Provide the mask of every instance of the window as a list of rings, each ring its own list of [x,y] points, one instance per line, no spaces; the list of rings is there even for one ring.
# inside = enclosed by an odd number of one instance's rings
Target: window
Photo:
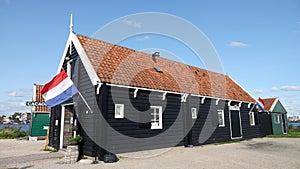
[[[115,104],[115,118],[124,118],[124,104]]]
[[[275,124],[279,124],[280,122],[280,116],[277,114],[275,114],[274,117],[274,122]]]
[[[153,113],[151,113],[152,117],[151,122],[151,130],[154,129],[161,129],[163,128],[162,121],[162,107],[160,106],[151,106],[151,108],[153,111]]]
[[[197,109],[195,108],[191,108],[192,119],[197,119]]]
[[[225,127],[224,113],[224,111],[222,110],[218,110],[218,115],[219,127]]]
[[[255,125],[255,119],[254,112],[250,112],[249,115],[250,125],[253,126]]]

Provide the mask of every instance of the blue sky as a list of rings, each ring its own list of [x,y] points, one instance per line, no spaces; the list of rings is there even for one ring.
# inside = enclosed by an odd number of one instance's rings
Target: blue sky
[[[25,107],[25,102],[31,100],[33,83],[43,84],[50,80],[55,74],[69,34],[69,17],[72,12],[75,32],[89,36],[108,23],[120,17],[141,12],[159,12],[168,13],[182,18],[192,23],[206,35],[214,46],[219,56],[224,69],[224,73],[228,74],[240,84],[255,97],[279,97],[290,113],[300,114],[300,71],[299,67],[300,59],[300,1],[296,0],[281,1],[277,0],[268,0],[264,1],[254,0],[243,1],[235,0],[219,1],[215,0],[207,1],[173,1],[169,0],[163,1],[156,0],[146,1],[119,1],[113,0],[105,2],[95,1],[84,1],[78,2],[70,1],[6,0],[0,0],[0,40],[1,58],[0,67],[1,77],[0,100],[0,114],[11,114],[17,111],[30,111],[30,107]],[[129,38],[119,44],[138,50],[143,50],[147,48],[156,48],[165,49],[179,56],[190,52],[177,42],[155,35],[147,34]],[[194,59],[181,58],[185,63],[202,67],[201,63],[195,63]]]

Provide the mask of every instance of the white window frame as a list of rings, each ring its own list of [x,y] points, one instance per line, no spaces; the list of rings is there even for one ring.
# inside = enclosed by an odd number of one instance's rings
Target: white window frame
[[[115,111],[114,116],[116,119],[120,118],[124,118],[124,104],[115,104]]]
[[[192,119],[197,119],[197,108],[191,108],[191,113]]]
[[[218,123],[219,125],[217,126],[221,127],[225,127],[225,121],[224,114],[224,110],[217,110],[218,116]],[[221,114],[222,122],[224,123],[220,124],[220,116]]]
[[[152,115],[151,124],[151,130],[156,129],[163,129],[162,118],[162,106],[150,106],[150,108],[154,111],[150,114]],[[158,122],[157,120],[156,116],[157,117],[158,115]]]
[[[274,123],[276,124],[280,124],[280,115],[276,114],[274,114]]]
[[[73,60],[72,59],[68,61],[67,62],[67,74],[71,79],[72,75],[72,64]]]
[[[250,112],[249,114],[249,118],[250,126],[255,126],[255,117],[254,112]]]

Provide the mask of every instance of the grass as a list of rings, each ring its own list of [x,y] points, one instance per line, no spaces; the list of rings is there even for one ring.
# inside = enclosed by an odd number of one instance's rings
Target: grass
[[[57,151],[59,150],[50,148],[47,148],[43,149],[43,151],[55,152],[59,152]]]
[[[273,138],[300,138],[300,131],[295,131],[293,132],[289,132],[288,134],[278,135],[269,135],[266,137]]]
[[[300,138],[300,125],[299,127],[295,127],[291,125],[289,125],[288,128],[288,134],[278,135],[269,135],[266,137],[275,138]]]
[[[0,129],[0,139],[14,139],[23,137],[28,136],[29,133],[26,131],[22,131],[19,129],[12,127],[5,127],[7,128]]]
[[[243,141],[248,141],[252,139],[235,139],[237,140],[232,140],[224,142],[215,143],[215,145],[219,145],[228,144],[237,143]]]

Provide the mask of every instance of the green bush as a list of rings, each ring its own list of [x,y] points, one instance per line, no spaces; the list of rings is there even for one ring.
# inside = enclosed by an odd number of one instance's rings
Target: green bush
[[[28,136],[29,133],[25,131],[20,131],[22,130],[12,127],[5,127],[7,128],[0,129],[0,139],[12,139]]]

